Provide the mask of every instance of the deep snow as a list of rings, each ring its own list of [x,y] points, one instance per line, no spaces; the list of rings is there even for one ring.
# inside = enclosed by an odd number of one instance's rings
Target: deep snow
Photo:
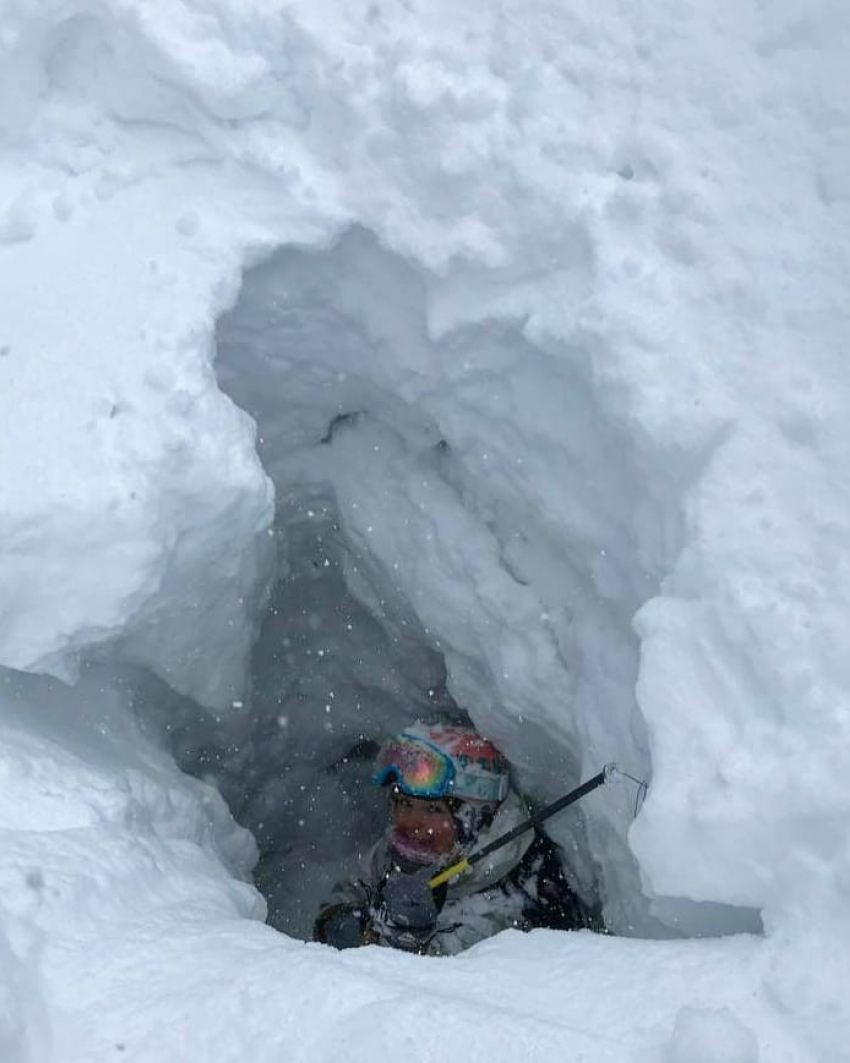
[[[467,5],[206,0],[7,0],[0,15],[0,663],[0,828],[0,1059],[16,1061],[375,1058],[390,1046],[422,1061],[462,1044],[465,1058],[831,1061],[848,1057],[848,663],[850,515],[846,283],[850,269],[849,17],[843,4],[619,5],[545,2]],[[333,877],[381,813],[368,805],[337,864],[336,783],[300,807],[297,798],[360,737],[404,720],[435,698],[458,703],[508,751],[526,788],[545,800],[614,759],[652,785],[634,825],[632,791],[604,789],[553,828],[588,885],[598,878],[617,937],[508,933],[448,962],[364,950],[342,956],[263,926],[263,901],[248,881],[257,850],[213,787],[180,772],[171,755],[216,784],[266,848],[265,868],[302,916],[304,885]],[[668,934],[713,935],[761,925],[765,934],[650,941]]]

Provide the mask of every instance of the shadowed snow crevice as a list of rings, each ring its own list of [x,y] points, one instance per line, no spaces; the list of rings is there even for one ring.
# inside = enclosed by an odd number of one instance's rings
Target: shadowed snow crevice
[[[491,319],[459,325],[440,337],[428,333],[431,276],[380,247],[370,233],[354,228],[326,251],[281,250],[246,274],[238,303],[218,322],[216,370],[222,389],[257,423],[259,456],[276,489],[275,568],[269,601],[252,657],[250,696],[219,723],[184,711],[180,743],[184,768],[211,776],[261,845],[257,879],[270,904],[270,921],[291,933],[307,937],[318,898],[348,872],[382,825],[382,798],[369,787],[369,744],[416,717],[438,711],[464,713],[502,746],[515,766],[519,784],[540,803],[553,799],[612,760],[643,779],[651,772],[645,727],[634,698],[639,649],[631,618],[654,593],[679,544],[679,483],[654,479],[650,459],[609,414],[588,373],[586,352],[543,340],[532,342],[518,322]],[[718,932],[741,926],[740,916],[677,902],[663,924],[650,912],[626,838],[634,810],[634,793],[623,783],[599,792],[551,824],[551,833],[567,851],[578,887],[589,896],[601,888],[608,920],[617,931],[656,934]]]

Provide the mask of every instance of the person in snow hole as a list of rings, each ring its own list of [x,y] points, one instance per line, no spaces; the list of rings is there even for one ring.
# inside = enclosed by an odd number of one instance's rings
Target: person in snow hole
[[[367,855],[358,881],[336,885],[330,901],[322,907],[314,925],[314,940],[342,949],[374,943],[420,954],[452,955],[506,928],[530,929],[539,928],[604,930],[598,906],[587,906],[569,886],[554,844],[540,829],[527,831],[474,866],[472,870],[433,890],[428,884],[433,875],[506,833],[529,815],[510,780],[508,763],[496,747],[470,727],[415,723],[385,742],[377,756],[373,781],[388,788],[389,820],[387,831]]]

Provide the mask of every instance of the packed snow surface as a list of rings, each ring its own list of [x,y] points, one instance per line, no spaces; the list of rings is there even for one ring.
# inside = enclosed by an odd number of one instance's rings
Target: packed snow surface
[[[850,10],[835,0],[677,4],[316,0],[5,0],[0,15],[0,1052],[3,1063],[408,1059],[789,1063],[850,1059],[850,785],[846,752],[850,738],[850,417],[850,78]],[[552,826],[583,889],[600,889],[615,936],[506,933],[448,961],[367,949],[341,954],[276,931],[250,878],[260,848],[278,925],[306,937],[311,903],[374,827],[381,810],[364,800],[346,809],[358,830],[337,833],[352,746],[437,705],[459,705],[509,753],[524,789],[546,801],[612,760],[651,788],[636,818],[633,789],[607,786]]]

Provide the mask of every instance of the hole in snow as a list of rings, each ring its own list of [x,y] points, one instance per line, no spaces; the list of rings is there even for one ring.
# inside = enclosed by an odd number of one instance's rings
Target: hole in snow
[[[257,424],[258,454],[276,489],[275,568],[252,657],[250,694],[227,715],[211,716],[149,677],[139,695],[144,716],[160,712],[183,767],[216,783],[239,821],[253,830],[262,854],[255,874],[275,927],[308,938],[318,903],[384,828],[384,794],[369,785],[373,744],[388,732],[433,711],[469,712],[477,725],[504,747],[522,787],[539,802],[553,800],[612,760],[639,778],[651,777],[646,735],[633,695],[639,654],[631,617],[656,588],[680,542],[673,490],[656,490],[649,461],[598,401],[587,375],[584,351],[529,338],[515,322],[492,320],[465,325],[436,338],[429,334],[428,317],[441,283],[381,248],[369,234],[355,228],[324,252],[284,249],[247,273],[238,303],[219,323],[217,369],[221,387]],[[634,813],[635,789],[624,784],[604,788],[549,823],[584,894],[601,889],[608,923],[616,932],[658,935],[758,929],[758,915],[747,910],[675,901],[650,909],[625,838]]]

